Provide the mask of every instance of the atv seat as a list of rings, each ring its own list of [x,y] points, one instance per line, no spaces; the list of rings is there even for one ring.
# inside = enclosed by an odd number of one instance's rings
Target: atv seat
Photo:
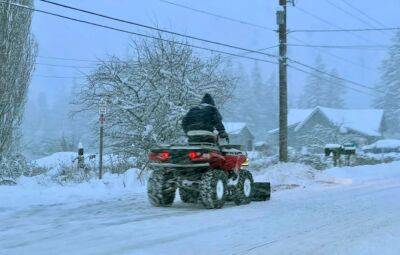
[[[215,144],[217,141],[217,135],[212,132],[204,130],[193,130],[188,132],[187,131],[188,140],[189,144],[198,143],[211,143]]]

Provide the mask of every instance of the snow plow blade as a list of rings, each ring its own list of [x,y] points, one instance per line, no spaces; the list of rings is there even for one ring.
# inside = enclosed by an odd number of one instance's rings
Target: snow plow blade
[[[270,199],[271,193],[271,187],[269,182],[254,182],[253,187],[253,196],[252,201],[265,201]]]

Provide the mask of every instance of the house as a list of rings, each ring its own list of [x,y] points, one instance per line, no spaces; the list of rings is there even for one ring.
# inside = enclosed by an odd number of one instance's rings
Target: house
[[[223,122],[224,125],[227,133],[229,134],[230,142],[232,144],[238,144],[242,146],[244,150],[248,150],[249,151],[253,150],[253,146],[254,138],[253,134],[251,133],[246,124],[247,123],[241,122]]]
[[[259,142],[255,142],[254,145],[254,150],[263,152],[267,151],[269,147],[267,143],[268,142],[262,141],[257,141]]]
[[[374,142],[382,137],[381,129],[383,117],[383,110],[375,109],[337,109],[321,107],[317,107],[312,109],[290,109],[288,113],[288,145],[296,150],[301,151],[322,152],[323,145],[331,143],[340,144],[347,142],[355,143],[358,147]],[[279,136],[279,129],[274,129],[267,132],[267,142],[273,146],[278,146]]]
[[[400,140],[394,139],[382,139],[384,140],[379,140],[371,144],[363,146],[362,149],[364,152],[371,153],[385,153],[396,152],[400,152]]]

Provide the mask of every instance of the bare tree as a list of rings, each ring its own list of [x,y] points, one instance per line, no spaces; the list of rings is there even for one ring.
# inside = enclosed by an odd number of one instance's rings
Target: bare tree
[[[4,154],[10,151],[16,143],[19,129],[25,104],[28,88],[35,63],[37,48],[35,41],[30,31],[32,11],[12,5],[10,3],[32,6],[34,1],[26,0],[13,0],[6,3],[0,3],[0,99],[0,155]]]
[[[229,71],[224,68],[223,62],[219,56],[204,59],[196,55],[189,46],[177,44],[174,38],[168,38],[169,41],[161,40],[164,36],[159,34],[157,39],[132,42],[131,49],[133,53],[124,60],[112,57],[98,66],[97,70],[87,78],[87,83],[80,92],[79,99],[82,109],[96,111],[101,97],[107,101],[109,110],[107,117],[105,134],[109,142],[108,147],[114,152],[137,157],[139,166],[144,162],[149,148],[157,143],[170,142],[178,142],[182,137],[180,122],[182,117],[190,107],[198,103],[205,92],[209,92],[215,97],[217,104],[222,105],[230,96],[234,87],[236,80]]]

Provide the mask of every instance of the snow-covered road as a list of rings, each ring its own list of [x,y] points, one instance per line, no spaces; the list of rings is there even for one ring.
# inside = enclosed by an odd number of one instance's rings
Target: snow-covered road
[[[16,210],[1,208],[0,213],[0,254],[186,254],[400,254],[400,162],[387,165],[332,170],[333,175],[350,180],[346,185],[316,184],[309,187],[275,192],[270,202],[257,202],[244,206],[229,205],[220,210],[206,210],[197,205],[189,205],[178,202],[171,208],[154,208],[148,204],[145,194],[138,193],[84,203],[71,203],[33,206]]]

